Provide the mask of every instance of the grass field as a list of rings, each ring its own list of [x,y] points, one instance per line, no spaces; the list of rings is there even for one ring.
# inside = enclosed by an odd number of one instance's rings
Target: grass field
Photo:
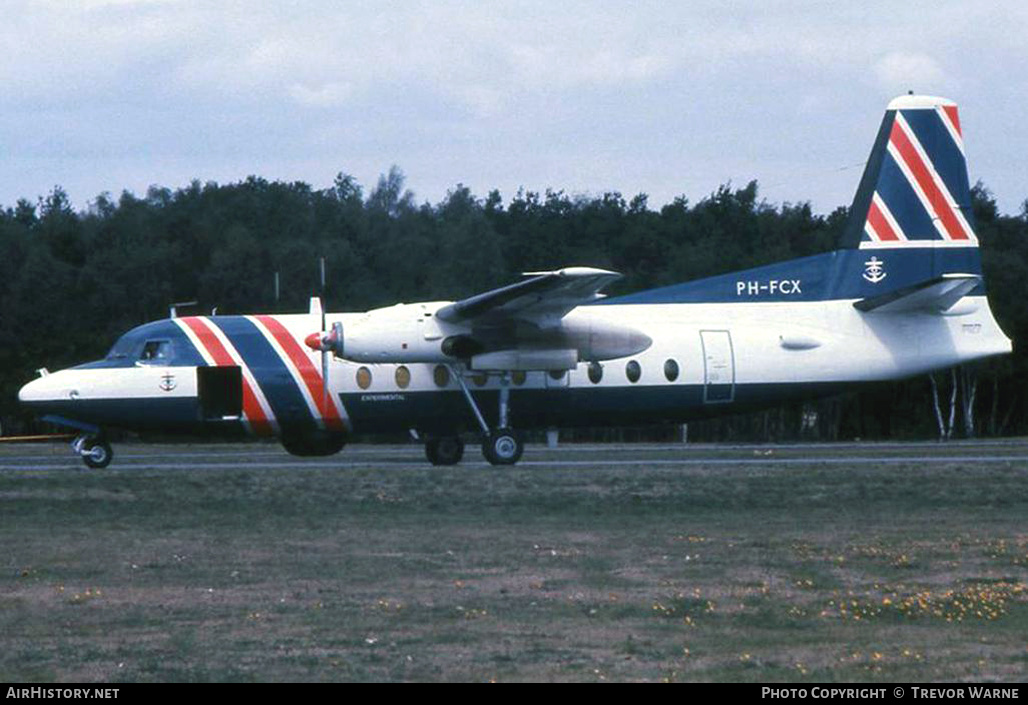
[[[468,447],[468,464],[450,469],[429,468],[417,447],[354,447],[333,458],[301,462],[269,446],[119,446],[111,469],[86,472],[64,447],[17,446],[0,449],[0,681],[557,680],[880,681],[1023,680],[1028,674],[1028,442],[999,445],[821,446],[780,448],[639,446],[530,449],[519,467],[500,471],[480,463],[477,449]]]

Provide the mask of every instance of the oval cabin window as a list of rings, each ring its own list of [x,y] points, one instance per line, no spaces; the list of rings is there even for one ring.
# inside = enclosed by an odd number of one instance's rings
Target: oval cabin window
[[[524,385],[527,379],[527,373],[522,370],[517,370],[512,373],[512,380],[515,386],[520,386]]]
[[[591,362],[588,367],[588,378],[592,383],[597,384],[602,380],[603,374],[603,366],[598,362]]]
[[[638,382],[641,376],[641,366],[637,361],[633,360],[626,363],[626,376],[631,383],[635,383]]]
[[[372,372],[366,367],[360,367],[356,373],[356,381],[359,388],[366,390],[371,386],[372,380]]]
[[[673,382],[679,377],[679,365],[674,359],[668,359],[664,364],[664,373],[666,378],[669,382]]]
[[[409,386],[411,379],[411,373],[407,367],[400,365],[395,372],[395,381],[397,386],[401,389],[405,389]]]
[[[433,380],[437,387],[444,388],[449,384],[450,378],[450,374],[448,368],[444,365],[438,365],[434,368],[433,375]]]

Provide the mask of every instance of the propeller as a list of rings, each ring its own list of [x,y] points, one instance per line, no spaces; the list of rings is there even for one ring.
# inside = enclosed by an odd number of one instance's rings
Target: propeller
[[[305,343],[309,348],[321,352],[321,357],[323,396],[323,408],[327,411],[329,402],[329,367],[331,354],[340,355],[343,349],[343,328],[342,323],[336,322],[332,324],[331,330],[328,330],[325,311],[319,299],[312,298],[311,303],[312,313],[315,313],[315,305],[320,313],[320,331],[309,334],[305,339]]]

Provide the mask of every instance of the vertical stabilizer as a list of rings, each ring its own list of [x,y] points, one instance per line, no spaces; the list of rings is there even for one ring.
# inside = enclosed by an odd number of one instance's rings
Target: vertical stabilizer
[[[956,104],[948,99],[928,96],[906,95],[895,99],[889,104],[851,209],[850,218],[841,247],[866,249],[922,247],[977,247],[978,242],[974,230],[969,183],[961,125]]]

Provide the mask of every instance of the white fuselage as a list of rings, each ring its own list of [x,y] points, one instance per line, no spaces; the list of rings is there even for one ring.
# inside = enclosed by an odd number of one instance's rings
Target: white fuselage
[[[321,325],[320,318],[303,314],[192,319],[194,326],[206,326],[225,350],[219,363],[215,349],[203,351],[204,362],[127,361],[68,369],[39,378],[22,388],[20,399],[44,414],[88,427],[111,427],[195,430],[197,422],[208,428],[212,421],[199,378],[210,366],[238,366],[245,393],[237,423],[257,435],[281,434],[305,424],[330,429],[333,421],[348,432],[369,433],[431,428],[446,433],[476,428],[457,376],[462,378],[490,423],[497,422],[496,391],[508,388],[511,415],[519,428],[675,421],[772,405],[788,399],[821,396],[861,383],[904,378],[1011,351],[1011,343],[997,325],[983,296],[967,296],[946,312],[859,312],[850,300],[812,302],[611,304],[580,307],[566,316],[575,326],[630,326],[650,339],[649,347],[631,356],[594,363],[582,359],[570,370],[511,372],[469,370],[460,361],[389,363],[353,362],[329,355],[327,397],[322,400],[321,354],[301,342]],[[328,314],[326,324],[341,322],[346,329],[368,314]],[[156,324],[172,330],[187,329],[183,319]],[[285,341],[272,337],[268,321],[277,322]],[[201,349],[201,339],[190,334],[189,345]],[[213,418],[229,424],[232,416]],[[264,359],[254,351],[265,346]]]
[[[584,360],[563,381],[554,379],[544,372],[528,373],[524,388],[561,386],[576,388],[639,387],[674,384],[701,385],[708,383],[712,363],[730,365],[727,371],[734,385],[863,382],[902,378],[1010,351],[1012,345],[995,322],[984,297],[966,297],[947,313],[860,313],[851,301],[685,304],[632,304],[582,307],[568,315],[568,319],[596,319],[614,324],[627,322],[653,339],[649,348],[633,356],[604,362],[604,375],[598,383],[590,381]],[[411,383],[401,391],[394,382],[396,364],[355,363],[335,358],[331,366],[330,385],[337,393],[379,393],[438,390],[433,380],[434,363],[408,363]],[[729,343],[730,355],[723,360],[708,360],[717,350],[704,350],[704,335],[715,331],[728,334],[720,339]],[[310,321],[306,316],[281,317],[282,321],[298,336],[307,331]],[[366,390],[357,386],[356,371],[362,366],[371,371],[371,383]],[[637,382],[630,382],[624,368],[631,359],[638,362],[642,372]],[[674,359],[680,370],[677,379],[670,383],[664,373],[664,362]],[[329,322],[339,320],[346,326],[352,318],[350,314],[329,315]],[[500,385],[498,379],[490,379],[483,387]]]

